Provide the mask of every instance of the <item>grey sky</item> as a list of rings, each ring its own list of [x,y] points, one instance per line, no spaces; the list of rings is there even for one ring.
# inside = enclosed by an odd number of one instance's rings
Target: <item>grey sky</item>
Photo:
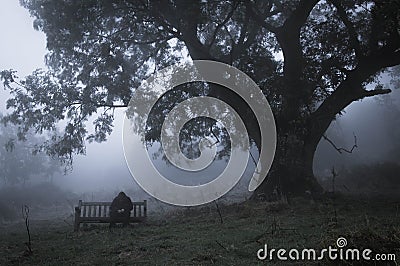
[[[18,0],[6,0],[1,2],[0,17],[0,31],[2,35],[2,40],[0,43],[1,50],[0,57],[0,65],[2,69],[7,69],[12,68],[17,70],[22,76],[28,74],[37,68],[41,68],[45,67],[43,57],[46,51],[46,46],[45,35],[41,32],[35,31],[32,26],[33,18],[30,17],[28,11],[21,7]]]
[[[32,19],[27,11],[20,6],[18,0],[6,0],[1,2],[2,6],[0,9],[0,30],[2,37],[0,44],[0,69],[17,69],[20,76],[24,76],[36,69],[44,67],[44,55],[46,50],[45,35],[40,32],[34,31],[32,27]],[[5,104],[4,99],[9,95],[1,88],[0,93],[1,104],[0,109],[2,113],[5,109]]]

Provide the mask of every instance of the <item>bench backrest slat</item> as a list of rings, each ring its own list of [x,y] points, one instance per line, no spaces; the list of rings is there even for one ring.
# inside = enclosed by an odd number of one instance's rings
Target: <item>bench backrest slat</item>
[[[79,225],[82,223],[96,223],[100,222],[102,223],[106,222],[110,222],[110,210],[111,202],[83,202],[80,199],[77,207],[75,207],[75,215],[74,230],[77,231],[79,230]],[[133,209],[131,212],[131,221],[142,222],[146,220],[147,214],[147,201],[145,200],[142,202],[133,202]]]
[[[77,207],[81,210],[80,212],[80,216],[78,217],[85,218],[106,218],[110,216],[110,208],[111,202],[80,202],[79,206]],[[131,212],[131,216],[134,217],[146,217],[147,215],[147,208],[145,201],[143,202],[133,202],[133,209]]]
[[[82,206],[92,206],[96,205],[107,206],[111,205],[111,202],[82,202]]]

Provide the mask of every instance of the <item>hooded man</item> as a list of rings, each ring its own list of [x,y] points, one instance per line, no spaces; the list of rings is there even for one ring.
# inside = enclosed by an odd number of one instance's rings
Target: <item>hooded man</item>
[[[124,192],[120,192],[116,198],[112,201],[110,208],[110,227],[114,226],[116,222],[122,222],[124,226],[128,225],[129,223],[130,213],[133,208],[133,205],[131,200]]]

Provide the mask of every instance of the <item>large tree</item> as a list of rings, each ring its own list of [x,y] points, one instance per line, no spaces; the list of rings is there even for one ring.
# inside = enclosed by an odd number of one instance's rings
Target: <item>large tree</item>
[[[22,0],[21,4],[35,17],[34,27],[46,33],[48,53],[45,60],[50,71],[37,71],[23,80],[17,81],[13,72],[4,70],[2,76],[14,97],[7,102],[12,111],[4,120],[20,124],[22,134],[32,127],[39,131],[54,130],[59,120],[67,120],[64,133],[43,147],[67,160],[72,154],[85,152],[85,138],[102,142],[112,130],[113,108],[126,107],[140,82],[155,71],[185,58],[216,60],[235,66],[249,75],[259,86],[270,102],[277,122],[278,146],[272,169],[268,177],[258,191],[278,187],[286,192],[318,191],[320,188],[314,177],[312,167],[315,151],[318,143],[332,121],[348,105],[363,98],[391,92],[388,88],[367,89],[367,85],[375,81],[382,72],[400,63],[399,2],[395,0],[381,1],[294,0],[290,1],[264,0],[199,1],[173,0],[102,1],[98,0],[76,1]],[[209,86],[207,94],[221,99],[233,106],[245,120],[250,137],[259,148],[261,144],[259,128],[247,105],[231,92],[217,86]],[[88,134],[85,123],[96,111],[95,134]]]

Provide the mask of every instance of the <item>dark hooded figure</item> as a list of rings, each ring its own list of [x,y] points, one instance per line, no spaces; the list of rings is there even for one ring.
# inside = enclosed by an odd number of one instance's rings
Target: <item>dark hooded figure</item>
[[[130,213],[133,208],[133,205],[131,200],[124,192],[120,192],[116,198],[112,201],[110,208],[110,227],[111,227],[116,224],[114,223],[122,222],[125,226],[129,224]]]

